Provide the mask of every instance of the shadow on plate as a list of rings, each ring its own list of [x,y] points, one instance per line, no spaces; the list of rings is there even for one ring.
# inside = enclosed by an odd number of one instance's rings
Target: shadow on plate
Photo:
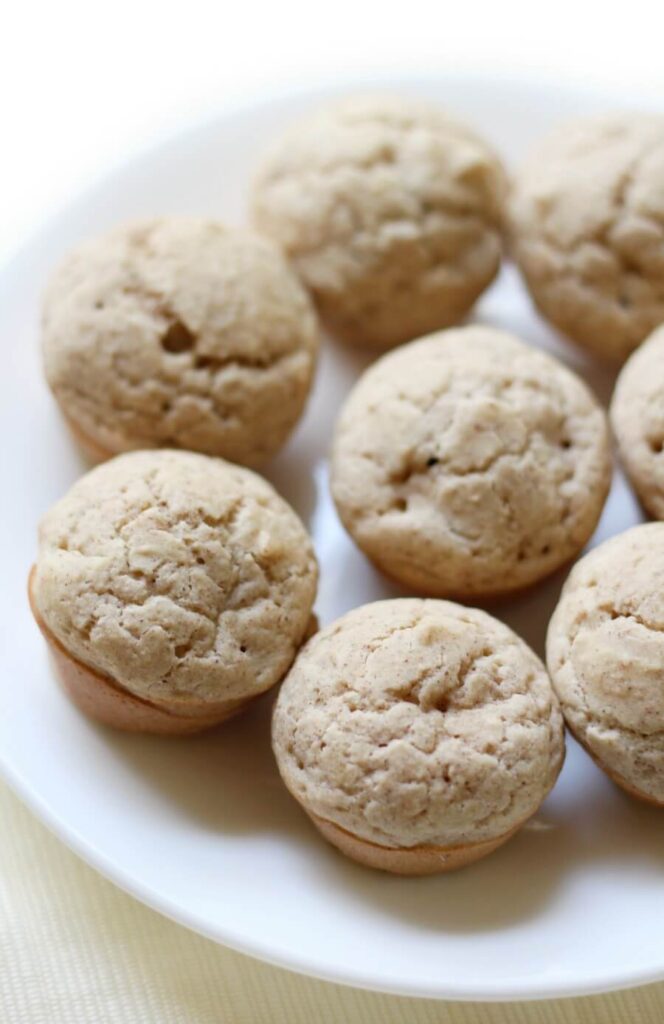
[[[557,786],[534,820],[495,854],[459,872],[428,878],[399,878],[360,867],[347,860],[322,840],[280,781],[268,740],[273,697],[270,693],[243,716],[201,737],[175,740],[107,734],[119,758],[195,827],[223,835],[271,833],[280,836],[298,859],[304,887],[308,879],[344,899],[371,904],[377,912],[399,918],[417,928],[458,934],[501,930],[540,914],[577,875],[590,871],[664,875],[664,848],[660,811],[629,799],[606,780],[574,741],[569,740],[567,763]]]
[[[501,930],[539,915],[582,874],[591,869],[602,872],[656,875],[660,883],[664,878],[664,845],[661,828],[661,811],[630,799],[604,778],[574,741],[569,742],[568,763],[555,791],[532,820],[502,848],[481,861],[458,872],[426,878],[395,879],[352,865],[331,849],[323,864],[319,857],[316,866],[317,881],[331,888],[344,887],[355,899],[411,924],[414,928],[460,934]]]
[[[133,769],[137,777],[145,782],[197,828],[212,832],[238,835],[264,831],[291,831],[293,822],[292,801],[281,782],[272,753],[270,739],[271,710],[275,694],[271,692],[258,700],[242,715],[198,736],[169,738],[126,734],[104,730],[106,741],[118,758]]]
[[[347,346],[323,333],[315,382],[303,417],[284,449],[262,469],[263,473],[288,502],[292,505],[306,524],[311,527],[317,504],[317,489],[315,481],[317,467],[326,461],[339,411],[353,385],[376,354]]]

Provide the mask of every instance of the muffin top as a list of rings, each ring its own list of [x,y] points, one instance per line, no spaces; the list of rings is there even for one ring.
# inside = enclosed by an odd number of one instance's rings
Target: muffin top
[[[579,550],[594,530],[610,481],[610,457],[606,416],[584,383],[556,360],[499,330],[473,326],[441,332],[411,343],[382,358],[365,372],[344,405],[335,433],[332,462],[332,491],[341,519],[358,544],[380,568],[403,583],[433,596],[488,596],[526,586],[554,570]]]
[[[282,776],[289,789],[309,811],[366,840],[389,847],[412,847],[426,844],[447,847],[494,839],[520,824],[535,811],[558,775],[564,754],[562,718],[545,669],[533,652],[509,628],[483,612],[436,600],[402,599],[378,602],[355,609],[314,636],[301,651],[280,690],[273,719],[273,744]]]
[[[72,656],[147,700],[215,701],[251,696],[269,688],[285,674],[306,631],[316,590],[317,568],[310,540],[297,515],[267,482],[248,470],[203,455],[166,450],[129,453],[115,458],[84,475],[42,519],[33,597],[45,625]]]
[[[535,148],[515,177],[511,203],[511,215],[514,252],[541,312],[568,335],[601,356],[621,362],[664,317],[664,116],[630,113],[587,118],[561,125]]]
[[[633,354],[622,369],[617,381],[611,405],[611,421],[618,444],[620,457],[646,509],[655,518],[664,520],[664,326],[656,330]]]
[[[571,571],[550,624],[547,641],[547,660],[551,677],[571,729],[606,769],[652,799],[664,802],[664,542],[664,522],[639,525],[607,541],[586,555]]]
[[[253,192],[253,214],[256,226],[281,244],[334,330],[352,342],[383,348],[459,320],[495,275],[500,261],[502,204],[506,190],[505,174],[497,157],[469,128],[421,100],[388,95],[359,95],[334,102],[302,120],[273,145],[259,170]]]
[[[272,242],[203,218],[161,218],[124,226],[74,249],[52,276],[43,302],[43,352],[47,379],[66,415],[77,430],[109,454],[133,448],[160,446],[189,448],[252,466],[265,460],[282,445],[302,410],[311,382],[318,342],[315,316],[307,295]]]

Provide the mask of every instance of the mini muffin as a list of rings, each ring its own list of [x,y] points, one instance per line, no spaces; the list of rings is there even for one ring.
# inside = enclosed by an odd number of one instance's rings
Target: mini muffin
[[[664,806],[664,522],[637,526],[603,543],[578,562],[571,572],[549,626],[547,641],[547,665],[569,729],[601,768],[628,793],[657,806]]]
[[[608,360],[622,362],[664,317],[664,115],[617,114],[583,119],[558,127],[534,150],[515,178],[511,204],[513,251],[537,307],[544,316],[576,342]]]
[[[333,331],[353,344],[384,349],[423,333],[459,321],[497,274],[501,256],[501,217],[507,182],[501,164],[491,149],[468,128],[441,111],[418,100],[386,95],[349,97],[324,108],[302,121],[272,147],[257,176],[253,194],[253,215],[256,226],[280,244],[316,300],[319,310]]]
[[[348,856],[364,864],[401,874],[429,874],[461,867],[484,856],[506,841],[536,811],[556,780],[565,755],[562,716],[543,665],[527,645],[508,628],[484,612],[437,600],[400,599],[373,603],[354,610],[314,636],[301,651],[280,690],[273,717],[273,746],[283,781],[326,838]]]
[[[344,405],[335,432],[332,459],[332,492],[341,520],[352,537],[379,569],[411,589],[433,596],[488,598],[525,588],[558,568],[581,549],[595,528],[609,488],[611,469],[606,415],[583,382],[553,358],[494,328],[471,326],[433,334],[386,355],[365,372]]]
[[[102,459],[125,450],[163,446],[189,448],[251,466],[264,462],[282,446],[302,412],[311,384],[318,342],[315,313],[302,286],[272,242],[203,218],[162,218],[123,226],[72,251],[53,275],[43,302],[43,353],[47,380],[75,436],[93,458]]]
[[[664,326],[662,326],[630,357],[619,375],[612,400],[610,414],[621,460],[645,509],[656,519],[664,519]]]
[[[299,518],[266,481],[244,468],[198,454],[166,450],[129,453],[117,457],[83,476],[41,520],[38,558],[29,579],[32,610],[51,650],[59,679],[76,704],[95,719],[127,730],[160,733],[191,733],[218,723],[279,681],[288,669],[308,629],[317,584],[317,566],[310,540]]]

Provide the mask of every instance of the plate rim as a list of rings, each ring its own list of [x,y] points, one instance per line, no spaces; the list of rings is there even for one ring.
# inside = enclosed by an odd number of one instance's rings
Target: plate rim
[[[273,944],[265,948],[258,939],[249,942],[223,927],[210,928],[206,921],[134,877],[55,812],[0,749],[0,777],[35,817],[73,853],[113,884],[157,913],[216,943],[276,967],[323,981],[373,992],[442,1001],[485,1002],[537,1001],[593,995],[638,987],[664,980],[664,951],[661,965],[606,975],[597,970],[584,981],[568,981],[563,978],[524,979],[516,989],[512,981],[507,986],[483,985],[480,979],[471,992],[466,986],[459,989],[444,979],[435,988],[403,978],[380,982],[361,971],[330,969],[308,959],[304,950],[298,957],[276,953]],[[240,100],[235,94],[194,118],[179,117],[176,122],[151,137],[148,143],[127,147],[120,157],[98,171],[82,177],[73,196],[54,204],[44,217],[39,211],[22,241],[10,246],[0,263],[0,289],[19,276],[41,238],[57,231],[73,206],[83,202],[106,183],[137,164],[157,157],[160,150],[177,143],[183,136],[208,131],[227,117],[237,117],[273,103],[309,97],[313,100],[361,88],[402,89],[456,83],[489,84],[499,78],[502,86],[524,89],[529,86],[569,97],[581,95],[625,107],[625,97],[615,83],[560,81],[551,73],[537,73],[521,69],[508,72],[485,66],[481,68],[463,67],[456,69],[416,71],[397,67],[390,70],[372,69],[367,74],[310,76],[306,80],[281,82],[273,89],[266,81],[245,92]],[[660,109],[655,96],[646,92],[634,97],[635,103]]]
[[[278,968],[326,982],[361,990],[391,995],[440,1001],[503,1003],[553,1000],[598,995],[641,987],[664,981],[664,967],[627,972],[623,975],[603,975],[597,972],[585,982],[558,984],[554,989],[551,979],[545,988],[541,983],[527,981],[518,990],[479,983],[473,991],[446,983],[435,988],[403,978],[394,980],[393,984],[380,983],[360,971],[342,973],[333,969],[326,969],[302,955],[298,958],[277,955],[272,947],[263,947],[259,941],[245,942],[222,928],[212,929],[197,914],[188,912],[148,886],[140,885],[101,850],[51,811],[47,804],[22,776],[12,768],[0,753],[0,775],[12,791],[46,828],[72,852],[104,878],[144,905],[175,923],[217,944]]]

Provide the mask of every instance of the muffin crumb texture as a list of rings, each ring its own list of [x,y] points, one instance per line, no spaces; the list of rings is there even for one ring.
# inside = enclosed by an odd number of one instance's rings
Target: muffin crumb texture
[[[621,460],[645,509],[656,519],[664,520],[664,327],[660,327],[632,354],[618,377],[611,404],[611,420]]]
[[[306,633],[316,590],[317,566],[309,537],[297,516],[268,483],[248,470],[201,455],[163,450],[121,455],[83,476],[42,520],[34,589],[36,607],[49,630],[73,657],[141,697],[159,702],[214,701],[253,696],[269,688],[284,675]]]
[[[502,210],[507,181],[497,156],[468,128],[422,101],[386,95],[352,96],[322,109],[295,125],[268,153],[256,179],[253,194],[254,224],[281,245],[333,330],[352,343],[381,349],[460,320],[495,276],[501,257]]]
[[[664,318],[664,118],[660,115],[617,114],[584,119],[560,126],[535,148],[515,178],[510,207],[513,250],[533,298],[543,315],[570,337],[601,357],[621,362]]]
[[[483,612],[440,601],[402,599],[372,603],[354,610],[315,636],[302,650],[282,686],[274,713],[273,742],[284,783],[308,811],[363,839],[382,846],[406,848],[429,844],[446,848],[493,839],[509,831],[533,814],[557,777],[564,755],[562,719],[544,667],[531,650],[509,629]]]
[[[640,525],[606,542],[583,558],[572,570],[550,624],[547,645],[547,663],[569,727],[611,777],[653,801],[664,804],[664,682],[662,672],[664,658],[664,523]]]
[[[593,532],[609,489],[611,466],[606,415],[582,381],[553,358],[496,329],[474,326],[436,333],[389,353],[367,370],[347,399],[335,432],[332,463],[332,492],[342,521],[359,546],[384,572],[410,587],[433,596],[487,597],[525,587],[550,573],[577,553]]]
[[[164,446],[196,450],[252,466],[262,463],[282,446],[304,408],[313,376],[318,340],[315,314],[306,293],[274,244],[256,235],[201,218],[163,218],[123,226],[98,239],[81,244],[68,255],[52,277],[43,302],[43,352],[47,379],[64,413],[82,440],[108,456],[123,450]]]

